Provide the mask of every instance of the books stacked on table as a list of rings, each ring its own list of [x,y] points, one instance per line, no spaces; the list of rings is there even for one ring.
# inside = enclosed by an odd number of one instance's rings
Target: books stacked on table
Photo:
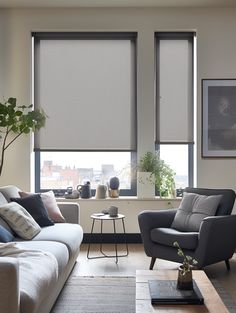
[[[161,304],[204,304],[204,299],[195,281],[193,279],[193,289],[191,290],[181,290],[177,288],[177,281],[175,280],[149,280],[148,282],[151,299],[151,303],[154,305]]]

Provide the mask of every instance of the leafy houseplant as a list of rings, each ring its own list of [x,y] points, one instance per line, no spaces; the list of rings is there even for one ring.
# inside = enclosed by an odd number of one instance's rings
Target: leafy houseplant
[[[189,289],[193,289],[192,274],[192,268],[198,263],[195,259],[188,255],[185,255],[185,254],[179,245],[179,244],[176,240],[173,244],[174,247],[177,247],[177,252],[179,256],[183,257],[183,262],[181,266],[179,268],[178,274],[177,287],[180,289],[184,289],[188,290]]]
[[[27,134],[31,131],[35,131],[40,129],[45,125],[46,117],[47,117],[45,113],[42,109],[38,109],[32,110],[32,105],[24,106],[26,105],[17,106],[16,102],[17,102],[16,98],[11,97],[6,101],[0,103],[0,136],[1,146],[0,151],[1,155],[0,164],[0,174],[1,176],[4,162],[5,152],[13,142],[23,134]]]
[[[151,152],[146,152],[144,156],[140,158],[140,160],[137,166],[137,196],[141,198],[150,198],[155,196],[154,186],[155,184],[156,161],[156,155]]]
[[[144,154],[144,156],[140,158],[140,160],[138,164],[138,171],[143,172],[148,172],[150,173],[147,179],[151,182],[153,182],[159,191],[161,197],[162,196],[168,196],[173,195],[175,187],[174,179],[175,173],[168,164],[164,163],[166,162],[160,158],[160,153],[158,152],[154,153],[149,151]]]

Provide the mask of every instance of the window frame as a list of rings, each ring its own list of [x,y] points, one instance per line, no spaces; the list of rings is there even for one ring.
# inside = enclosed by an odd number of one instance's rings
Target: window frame
[[[192,98],[193,106],[192,110],[193,132],[193,137],[194,137],[195,103],[194,94],[195,96],[195,85],[194,81],[195,73],[195,53],[196,33],[192,31],[188,32],[185,31],[181,32],[165,32],[161,31],[159,32],[155,32],[154,37],[155,35],[155,107],[156,111],[155,115],[157,118],[157,113],[159,110],[159,105],[158,100],[160,96],[159,83],[159,64],[157,61],[157,57],[159,44],[158,39],[169,39],[167,40],[174,39],[191,38],[192,44],[192,83],[193,81],[192,88]],[[157,152],[160,151],[160,145],[166,145],[164,144],[173,145],[188,145],[188,185],[193,188],[194,182],[194,142],[185,143],[173,142],[157,142],[157,138],[155,138],[155,149]],[[155,130],[155,134],[157,134],[157,126],[158,120],[156,120]],[[154,194],[159,195],[158,189]]]
[[[134,46],[134,91],[135,121],[134,120],[135,128],[134,130],[135,134],[135,150],[125,150],[131,153],[131,189],[120,189],[120,196],[135,196],[137,192],[137,188],[136,175],[135,169],[137,162],[137,40],[138,32],[125,32],[121,31],[117,32],[102,32],[90,31],[88,32],[32,32],[31,35],[33,39],[32,48],[32,77],[33,93],[32,97],[34,102],[36,86],[35,85],[35,76],[34,71],[38,69],[38,66],[35,61],[34,54],[34,50],[35,44],[34,40],[47,39],[84,39],[82,40],[91,39],[96,40],[109,39],[113,40],[126,39],[131,40]],[[38,192],[44,192],[49,190],[47,189],[41,189],[40,161],[40,150],[35,151],[35,190]],[[52,189],[56,195],[60,196],[64,195],[65,189]],[[120,150],[95,150],[101,152],[123,152]],[[92,188],[92,196],[94,196],[96,190]],[[42,152],[45,151],[54,151],[52,150],[41,150]],[[91,149],[85,152],[93,152]],[[76,149],[72,151],[80,151]],[[59,150],[61,151],[65,151],[67,150]]]

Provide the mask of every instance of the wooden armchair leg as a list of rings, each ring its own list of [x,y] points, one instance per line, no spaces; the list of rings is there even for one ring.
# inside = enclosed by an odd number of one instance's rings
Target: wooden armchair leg
[[[149,268],[149,270],[153,270],[153,269],[156,259],[157,258],[153,257],[152,256]]]
[[[230,269],[230,264],[229,260],[225,260],[226,267],[229,272]]]

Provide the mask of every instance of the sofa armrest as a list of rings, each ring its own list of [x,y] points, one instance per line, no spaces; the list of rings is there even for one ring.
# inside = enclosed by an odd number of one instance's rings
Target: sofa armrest
[[[67,223],[70,223],[79,224],[80,220],[80,207],[78,203],[74,203],[70,202],[68,203],[62,202],[58,202],[58,207],[59,207],[62,214],[66,220]]]
[[[198,262],[198,266],[201,267],[215,263],[221,261],[227,260],[231,258],[235,250],[236,244],[236,215],[230,215],[226,216],[213,216],[205,218],[204,219],[201,224],[199,234],[199,242],[198,247],[195,252],[195,257]]]
[[[19,313],[20,311],[20,302],[19,281],[19,264],[17,259],[16,258],[6,257],[0,257],[0,312],[3,313]]]

